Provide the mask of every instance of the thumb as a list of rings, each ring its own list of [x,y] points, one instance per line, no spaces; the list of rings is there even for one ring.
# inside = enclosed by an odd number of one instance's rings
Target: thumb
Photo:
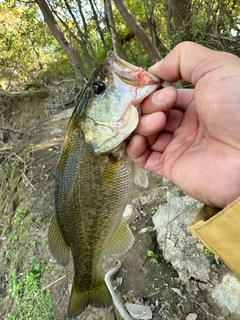
[[[224,52],[215,51],[207,48],[198,44],[191,42],[184,42],[179,44],[161,61],[150,67],[148,71],[153,74],[159,78],[170,82],[174,82],[182,79],[195,85],[198,81],[201,78],[208,73],[216,69],[227,65],[232,66],[236,65],[236,63],[240,64],[240,59],[236,56],[232,54]]]

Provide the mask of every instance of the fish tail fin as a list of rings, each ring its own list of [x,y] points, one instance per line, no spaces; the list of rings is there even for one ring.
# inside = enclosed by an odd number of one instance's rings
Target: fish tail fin
[[[70,318],[74,318],[81,314],[83,312],[84,312],[88,305],[91,305],[95,307],[103,308],[108,307],[112,305],[112,298],[110,293],[103,279],[100,281],[94,285],[94,284],[89,288],[82,288],[78,286],[78,285],[74,283],[72,289],[71,296],[69,301],[68,310],[68,317]]]

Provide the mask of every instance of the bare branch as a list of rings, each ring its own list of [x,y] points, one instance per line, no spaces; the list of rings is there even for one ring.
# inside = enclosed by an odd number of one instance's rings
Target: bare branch
[[[25,133],[18,130],[4,127],[0,126],[0,130],[3,130],[4,132],[4,130],[12,132],[19,134],[23,134]]]
[[[240,36],[239,36],[235,38],[227,37],[228,36],[223,36],[219,34],[216,35],[207,33],[205,32],[201,32],[201,34],[205,35],[212,38],[220,40],[218,39],[220,39],[229,41],[234,42],[236,43],[240,41]]]

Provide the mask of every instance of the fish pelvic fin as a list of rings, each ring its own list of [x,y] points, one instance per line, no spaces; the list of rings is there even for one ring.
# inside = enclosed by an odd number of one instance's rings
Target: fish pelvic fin
[[[50,251],[52,255],[58,262],[60,264],[64,266],[68,264],[69,260],[70,253],[70,249],[63,237],[60,227],[57,221],[55,216],[53,216],[50,225],[48,235],[48,243]]]
[[[106,250],[106,254],[107,256],[112,258],[116,258],[122,255],[128,251],[132,246],[134,242],[134,237],[128,225],[125,221],[123,217],[122,219],[111,238],[108,245]]]
[[[74,283],[72,289],[68,307],[68,318],[74,318],[84,312],[88,305],[91,305],[95,307],[102,308],[110,307],[112,304],[112,298],[110,293],[103,279],[97,283],[98,284],[93,285],[89,288],[82,288],[78,286],[78,285]]]

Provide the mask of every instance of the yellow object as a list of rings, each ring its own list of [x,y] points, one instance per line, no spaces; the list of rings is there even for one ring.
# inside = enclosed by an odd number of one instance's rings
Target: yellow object
[[[240,197],[232,203],[223,209],[214,208],[207,205],[204,205],[200,210],[195,218],[188,227],[188,230],[201,240],[204,245],[214,253],[220,257],[231,269],[240,275]]]

